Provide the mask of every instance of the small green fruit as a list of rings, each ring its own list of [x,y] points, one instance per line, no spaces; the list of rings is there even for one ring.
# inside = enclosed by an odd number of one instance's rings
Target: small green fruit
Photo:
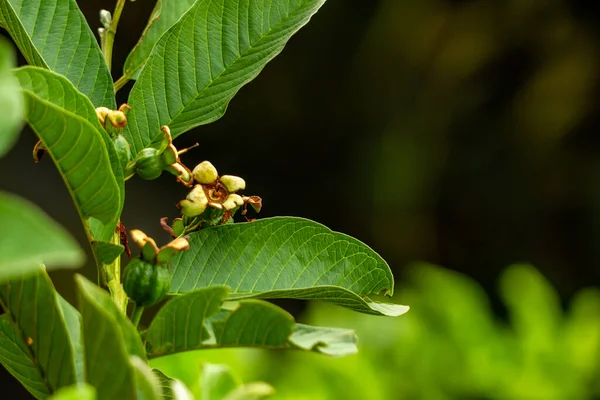
[[[142,179],[147,180],[153,180],[158,178],[162,173],[164,165],[162,161],[158,150],[154,148],[144,148],[136,157],[136,172]]]
[[[138,257],[131,260],[125,269],[123,280],[123,286],[126,293],[138,306],[147,307],[155,304],[162,300],[166,295],[171,285],[171,276],[167,266],[163,265],[155,265]]]

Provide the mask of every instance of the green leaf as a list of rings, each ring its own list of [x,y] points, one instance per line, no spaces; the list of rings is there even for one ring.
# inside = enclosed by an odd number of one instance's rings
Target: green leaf
[[[371,314],[397,316],[406,312],[409,308],[401,305],[380,303],[370,300],[367,295],[381,293],[392,295],[394,284],[393,277],[388,265],[380,256],[363,243],[346,235],[332,231],[321,224],[299,218],[280,217],[264,219],[250,223],[234,224],[205,229],[189,235],[190,250],[175,256],[172,261],[172,293],[183,293],[211,285],[225,285],[233,288],[230,299],[251,298],[290,298],[323,300],[344,306],[357,311]]]
[[[263,382],[255,382],[239,386],[239,387],[226,396],[223,400],[258,400],[267,398],[273,396],[275,393],[275,389],[271,386]]]
[[[40,264],[44,263],[47,268],[79,267],[84,261],[84,253],[74,239],[60,226],[35,205],[17,196],[0,191],[0,249],[0,282],[39,270]]]
[[[228,293],[228,288],[216,286],[199,290],[190,294],[176,297],[170,300],[161,308],[152,321],[146,333],[148,357],[156,357],[176,352],[199,348],[203,347],[203,342],[209,339],[211,335],[205,326],[206,318],[217,314]],[[192,319],[192,315],[197,316]]]
[[[225,398],[227,394],[231,392],[241,385],[241,381],[235,376],[227,365],[219,364],[212,364],[206,363],[202,365],[201,384],[201,400],[221,400]]]
[[[220,364],[209,364],[207,363],[203,365],[201,379],[200,383],[201,387],[201,400],[258,400],[272,396],[275,392],[271,386],[261,382],[256,382],[244,385],[232,372],[230,368],[226,365]]]
[[[193,396],[189,389],[180,381],[176,379],[171,378],[166,375],[161,371],[157,369],[153,369],[153,371],[158,378],[160,387],[162,391],[162,395],[165,400],[193,400]]]
[[[110,264],[124,252],[125,248],[120,244],[112,243],[113,238],[117,222],[110,223],[106,225],[94,218],[88,218],[87,222],[93,239],[92,244],[93,249],[100,261],[105,264]]]
[[[184,13],[194,4],[196,0],[158,0],[153,11],[150,16],[148,23],[138,42],[129,55],[124,66],[124,75],[130,79],[137,79],[143,67],[147,61],[153,48],[162,35],[175,24]]]
[[[131,362],[134,367],[137,392],[137,400],[162,400],[162,390],[159,379],[148,365],[148,364],[138,357],[132,355]]]
[[[84,384],[75,385],[63,388],[58,391],[52,396],[51,395],[50,400],[96,400],[96,392],[95,388],[89,385],[84,383]]]
[[[333,356],[344,356],[354,354],[358,351],[357,346],[358,338],[356,334],[353,330],[336,328],[321,327],[317,327],[301,324],[296,324],[294,331],[289,340],[292,344],[300,349],[310,351],[314,351]]]
[[[12,322],[6,314],[0,316],[0,362],[6,369],[13,376],[37,399],[44,399],[50,395],[51,389],[44,379],[43,375],[31,355],[30,350],[27,346],[17,330],[13,326]]]
[[[310,20],[312,15],[324,4],[325,0],[215,0],[211,1],[198,1],[183,15],[179,21],[160,38],[130,94],[128,103],[132,108],[128,115],[128,123],[125,134],[135,154],[161,135],[160,127],[167,124],[170,128],[173,138],[197,126],[215,121],[223,115],[229,102],[241,87],[256,77],[269,61],[282,51],[289,38]]]
[[[84,342],[84,351],[86,363],[86,381],[97,388],[98,399],[136,399],[135,371],[129,356],[134,355],[144,359],[143,346],[135,328],[117,308],[114,302],[107,293],[81,276],[77,276],[76,281],[78,289],[79,307],[82,317],[82,327]]]
[[[54,71],[65,76],[71,82],[97,106],[105,106],[112,109],[116,108],[112,78],[97,42],[75,0],[0,0],[0,20],[22,52],[29,64]]]
[[[540,272],[530,265],[524,264],[511,266],[504,271],[500,279],[501,294],[508,311],[515,333],[522,341],[525,348],[533,354],[537,351],[546,351],[551,353],[556,347],[555,338],[563,321],[562,310],[559,297],[552,285]]]
[[[27,121],[43,142],[64,180],[82,217],[94,217],[104,224],[109,225],[108,230],[113,232],[123,204],[124,183],[115,150],[109,137],[99,123],[93,106],[87,98],[77,91],[71,83],[61,76],[49,71],[33,67],[24,67],[15,72],[21,83],[28,107]]]
[[[19,280],[16,279],[0,286],[0,301],[6,313],[1,319],[2,333],[0,352],[0,362],[36,397],[43,398],[58,389],[78,382],[76,356],[78,336],[72,334],[77,330],[77,316],[72,314],[57,294],[47,274],[41,270],[39,273]]]
[[[153,358],[184,351],[209,348],[238,347],[257,347],[286,349],[293,348],[333,355],[343,355],[356,353],[356,337],[352,331],[339,329],[310,327],[305,325],[296,324],[291,314],[274,305],[260,300],[249,300],[223,305],[228,293],[228,288],[215,286],[198,290],[172,299],[159,311],[150,325],[146,333],[147,348],[149,357]]]
[[[56,295],[64,317],[73,354],[75,368],[76,382],[84,382],[85,378],[85,366],[83,350],[83,343],[81,335],[81,316],[79,312],[56,291]]]
[[[20,92],[18,82],[12,74],[11,69],[16,65],[16,61],[13,49],[6,40],[0,37],[0,108],[2,112],[0,115],[0,157],[4,156],[16,142],[21,128],[24,111],[24,106],[23,97]]]

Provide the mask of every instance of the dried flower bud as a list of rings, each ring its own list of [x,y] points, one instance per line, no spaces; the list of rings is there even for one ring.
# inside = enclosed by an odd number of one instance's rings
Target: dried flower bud
[[[187,217],[195,217],[201,214],[205,211],[208,204],[208,200],[204,191],[203,187],[200,185],[196,185],[188,194],[185,199],[180,202],[179,205],[181,209],[182,214]]]
[[[106,107],[99,107],[95,109],[96,114],[101,125],[104,126],[106,117],[111,111],[111,110]]]
[[[215,167],[208,161],[204,161],[199,164],[194,168],[193,173],[194,178],[198,183],[203,184],[211,184],[215,182],[218,177],[218,173]]]
[[[107,115],[107,117],[113,127],[118,128],[124,128],[127,124],[127,119],[125,113],[122,111],[115,110],[111,110]]]
[[[156,257],[156,264],[167,264],[174,255],[185,250],[189,249],[189,243],[186,238],[180,237],[173,240],[166,245],[161,247]]]
[[[228,175],[225,175],[220,178],[220,180],[225,186],[230,193],[234,193],[240,190],[244,190],[246,185],[244,179],[240,178],[240,177]]]

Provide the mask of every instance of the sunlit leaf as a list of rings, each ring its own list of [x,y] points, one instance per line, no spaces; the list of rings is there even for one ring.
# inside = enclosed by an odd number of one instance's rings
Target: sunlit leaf
[[[87,96],[96,107],[102,105],[114,109],[115,105],[114,90],[111,76],[97,42],[75,0],[0,0],[0,20],[12,37],[27,60],[31,65],[52,70],[64,76],[76,86],[79,91]]]
[[[80,384],[63,388],[58,391],[52,396],[48,399],[53,400],[96,400],[97,397],[95,388],[87,384]]]
[[[19,197],[0,191],[0,282],[28,274],[39,269],[43,262],[47,268],[72,268],[80,266],[84,261],[84,253],[74,239],[60,226],[35,205]]]
[[[367,295],[381,293],[392,295],[394,285],[393,277],[388,265],[378,254],[361,242],[344,234],[334,232],[320,224],[300,218],[279,217],[265,219],[249,223],[232,224],[202,230],[189,235],[190,249],[174,257],[172,264],[173,281],[171,292],[182,293],[212,285],[225,285],[232,288],[231,299],[252,298],[288,298],[324,300],[362,312],[379,315],[400,315],[409,310],[407,306],[374,302]]]
[[[309,351],[314,351],[333,356],[341,356],[353,354],[357,352],[357,347],[358,338],[354,331],[349,329],[332,328],[324,327],[317,327],[301,324],[296,324],[294,331],[289,339],[289,342],[301,349]]]
[[[254,383],[245,384],[240,386],[227,395],[223,400],[258,400],[268,398],[275,394],[275,389],[271,386],[263,382],[252,382]]]
[[[16,59],[13,48],[4,39],[0,37],[0,109],[3,111],[0,114],[0,157],[2,157],[7,153],[17,140],[19,132],[21,128],[24,111],[23,97],[19,89],[19,83],[12,74],[11,70],[16,64]]]
[[[132,145],[132,151],[137,153],[161,134],[160,129],[161,125],[169,125],[173,138],[197,126],[215,121],[223,115],[229,102],[241,87],[256,77],[268,62],[280,53],[291,36],[307,23],[313,14],[324,4],[325,0],[216,0],[212,1],[197,1],[187,13],[160,38],[130,94],[128,103],[133,107],[128,116],[129,122],[126,129],[126,137]]]
[[[212,364],[206,363],[202,365],[202,372],[200,380],[201,400],[221,400],[225,398],[227,394],[233,391],[241,384],[241,380],[235,376],[227,365],[219,364]]]

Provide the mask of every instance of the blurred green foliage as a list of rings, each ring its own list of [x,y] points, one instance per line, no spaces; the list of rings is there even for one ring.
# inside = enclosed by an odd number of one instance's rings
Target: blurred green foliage
[[[504,270],[498,286],[506,309],[506,320],[495,317],[487,296],[480,286],[467,276],[445,269],[426,264],[412,266],[406,282],[398,291],[397,300],[412,306],[411,311],[403,317],[391,319],[357,315],[337,307],[322,304],[311,306],[304,316],[305,321],[313,324],[355,328],[361,340],[359,355],[336,359],[292,352],[282,354],[260,351],[195,352],[156,360],[154,364],[187,383],[198,392],[201,362],[226,362],[248,380],[263,380],[271,383],[277,390],[277,399],[310,399],[419,399],[580,400],[597,398],[600,394],[600,294],[597,288],[583,289],[574,296],[564,312],[554,288],[536,269],[528,265],[516,265]]]

